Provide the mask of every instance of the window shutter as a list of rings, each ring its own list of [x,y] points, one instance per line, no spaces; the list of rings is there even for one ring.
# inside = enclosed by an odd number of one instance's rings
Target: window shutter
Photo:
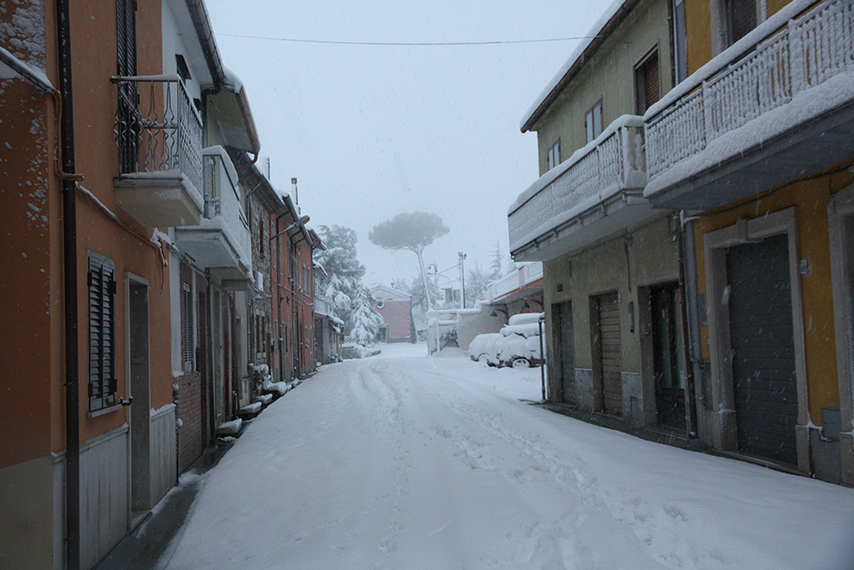
[[[659,100],[660,96],[659,71],[658,52],[656,50],[641,64],[636,68],[637,114],[641,115],[655,103]]]
[[[117,382],[115,372],[115,297],[116,289],[114,261],[93,252],[89,253],[88,285],[89,307],[89,410],[94,411],[115,405],[116,401]]]

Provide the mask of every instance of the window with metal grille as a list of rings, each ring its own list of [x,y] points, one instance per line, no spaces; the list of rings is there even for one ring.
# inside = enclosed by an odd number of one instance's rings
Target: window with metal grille
[[[118,104],[117,117],[120,123],[127,127],[118,131],[119,165],[122,173],[137,172],[139,165],[138,138],[139,134],[138,119],[138,95],[136,85],[133,81],[118,84]],[[136,0],[116,0],[116,76],[135,76],[137,72],[136,31]]]
[[[191,285],[186,282],[182,282],[181,301],[181,323],[182,355],[183,367],[185,372],[191,372],[193,369],[194,351],[194,328],[192,306],[192,292]]]
[[[660,99],[659,62],[657,47],[646,55],[640,63],[636,65],[635,70],[636,104],[636,114],[643,115],[649,107]]]
[[[115,294],[116,290],[114,261],[90,250],[88,258],[88,287],[89,369],[89,411],[96,411],[116,405],[117,382],[115,372]]]

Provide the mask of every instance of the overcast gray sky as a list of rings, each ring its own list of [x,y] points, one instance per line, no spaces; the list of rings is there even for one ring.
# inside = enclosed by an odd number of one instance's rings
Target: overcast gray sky
[[[507,209],[514,199],[538,177],[535,133],[521,134],[518,122],[576,45],[577,41],[465,46],[374,46],[303,43],[257,38],[279,38],[351,42],[419,43],[515,41],[583,36],[611,1],[503,0],[372,0],[365,2],[242,0],[206,0],[224,64],[243,80],[260,134],[263,155],[271,158],[271,180],[276,187],[290,192],[292,176],[299,179],[299,205],[311,218],[310,226],[342,225],[357,231],[359,260],[367,266],[366,284],[390,284],[391,279],[417,276],[417,263],[413,253],[385,251],[368,242],[370,228],[402,211],[425,211],[439,214],[452,231],[425,250],[425,260],[443,270],[457,266],[457,251],[466,252],[468,269],[476,262],[488,267],[497,243],[508,256]],[[456,280],[456,270],[444,274]]]

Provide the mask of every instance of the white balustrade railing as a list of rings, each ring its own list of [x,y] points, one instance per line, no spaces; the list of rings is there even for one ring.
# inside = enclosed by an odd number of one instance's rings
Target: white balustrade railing
[[[204,215],[199,230],[217,229],[222,231],[245,265],[251,269],[251,236],[249,226],[240,201],[237,173],[227,153],[220,147],[211,147],[203,150],[204,176]]]
[[[519,290],[543,277],[543,267],[541,262],[528,263],[517,268],[510,274],[489,284],[487,293],[488,298],[491,303],[509,294]]]
[[[575,153],[566,161],[545,174],[523,193],[511,208],[508,218],[511,252],[555,228],[569,219],[607,198],[613,191],[629,188],[642,188],[646,181],[642,133],[643,121],[641,117],[627,115],[616,120],[595,140]]]
[[[685,80],[692,92],[685,93],[659,110],[653,108],[647,115],[645,130],[647,162],[650,181],[682,160],[700,153],[715,139],[744,125],[765,113],[789,103],[796,94],[821,84],[840,73],[854,71],[854,0],[833,0],[820,3],[798,18],[783,19],[787,14],[796,15],[804,1],[796,1],[749,35],[753,40],[740,41],[720,56],[723,67],[708,69],[709,64],[696,73],[702,76]]]

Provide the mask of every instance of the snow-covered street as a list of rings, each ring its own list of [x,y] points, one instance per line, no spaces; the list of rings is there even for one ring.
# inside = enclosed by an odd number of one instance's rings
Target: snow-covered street
[[[592,569],[849,569],[854,567],[854,490],[727,459],[667,447],[578,421],[519,401],[540,399],[540,370],[491,369],[458,353],[448,357],[427,357],[424,346],[387,346],[380,357],[329,365],[260,415],[206,479],[190,518],[160,566],[170,569],[491,569],[495,568]]]

